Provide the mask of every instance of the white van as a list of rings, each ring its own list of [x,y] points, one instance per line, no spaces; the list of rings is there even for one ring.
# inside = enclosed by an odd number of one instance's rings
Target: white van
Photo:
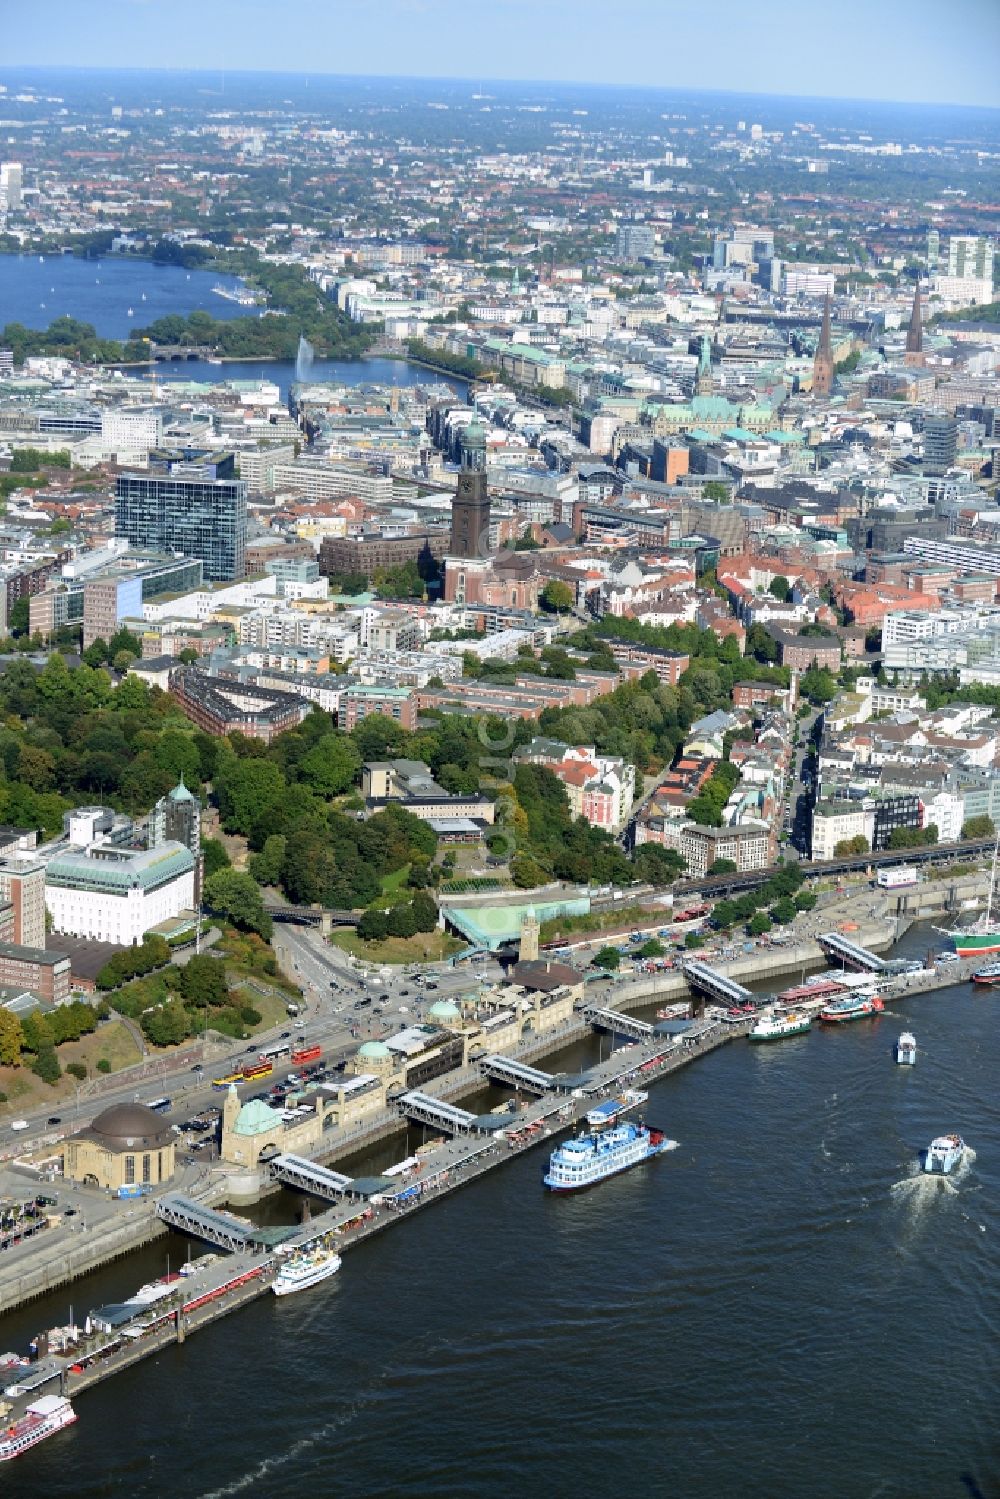
[[[29,1129],[29,1124],[27,1120],[23,1119],[16,1119],[11,1122],[11,1129],[14,1131],[23,1131]]]

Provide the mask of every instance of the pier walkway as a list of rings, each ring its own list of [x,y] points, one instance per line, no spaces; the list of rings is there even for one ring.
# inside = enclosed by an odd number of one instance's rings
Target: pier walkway
[[[442,1129],[451,1135],[466,1134],[480,1130],[481,1124],[475,1115],[441,1099],[420,1091],[411,1091],[401,1097],[396,1104],[400,1112],[416,1122]]]
[[[179,1193],[170,1192],[156,1200],[156,1216],[169,1226],[188,1233],[229,1251],[244,1251],[256,1244],[273,1237],[232,1215],[207,1206]]]

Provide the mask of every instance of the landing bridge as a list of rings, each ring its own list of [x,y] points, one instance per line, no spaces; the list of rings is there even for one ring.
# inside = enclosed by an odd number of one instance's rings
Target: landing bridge
[[[753,997],[747,989],[734,980],[718,972],[705,963],[692,958],[683,964],[682,971],[690,987],[697,992],[728,1006],[745,1004],[752,1001]]]
[[[410,1091],[396,1102],[400,1112],[416,1122],[442,1129],[452,1135],[477,1132],[477,1117],[471,1113],[454,1105],[419,1091]]]
[[[582,1011],[584,1017],[594,1028],[629,1037],[636,1040],[646,1040],[654,1036],[654,1027],[650,1024],[640,1020],[633,1016],[618,1012],[611,1009],[594,1005],[586,1005]]]
[[[872,952],[849,940],[839,932],[829,932],[818,935],[817,940],[822,949],[833,959],[842,963],[844,967],[860,972],[879,973],[883,972],[886,966],[882,959]]]
[[[280,1154],[271,1158],[266,1167],[272,1179],[330,1201],[341,1201],[352,1192],[353,1179],[311,1160],[292,1154]]]
[[[249,1249],[258,1239],[253,1225],[244,1224],[231,1215],[206,1207],[179,1193],[167,1193],[156,1202],[156,1214],[165,1224],[232,1252]]]
[[[479,1066],[484,1075],[495,1082],[543,1095],[553,1090],[556,1085],[553,1075],[514,1060],[496,1054],[480,1059]]]

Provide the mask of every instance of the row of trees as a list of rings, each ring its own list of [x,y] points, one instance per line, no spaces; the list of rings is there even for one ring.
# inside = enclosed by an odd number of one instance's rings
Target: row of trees
[[[359,922],[357,930],[360,937],[368,941],[380,941],[388,937],[408,938],[420,933],[430,933],[436,929],[438,918],[438,908],[432,897],[425,892],[418,891],[410,901],[397,904],[386,911],[375,908],[366,911]]]
[[[106,992],[162,967],[170,962],[171,950],[166,940],[162,936],[151,934],[146,936],[139,946],[123,949],[115,953],[97,974],[95,982],[98,989]]]
[[[22,1018],[0,1007],[0,1065],[20,1067],[28,1054],[28,1066],[43,1080],[50,1083],[57,1082],[63,1072],[55,1049],[64,1042],[75,1041],[96,1030],[99,1014],[92,1005],[80,1000],[59,1006],[46,1016],[35,1010]],[[86,1076],[86,1067],[75,1063],[66,1069],[81,1077]]]
[[[738,897],[717,902],[712,913],[712,926],[721,931],[726,931],[739,924],[746,923],[752,935],[760,935],[770,929],[772,923],[786,923],[792,921],[798,912],[813,909],[817,898],[813,892],[801,889],[805,876],[797,862],[782,867],[765,882]]]

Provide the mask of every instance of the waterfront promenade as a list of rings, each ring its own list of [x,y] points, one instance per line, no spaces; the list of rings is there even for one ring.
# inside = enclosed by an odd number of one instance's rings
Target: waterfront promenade
[[[154,1199],[115,1202],[94,1192],[81,1193],[88,1201],[80,1216],[43,1233],[4,1256],[0,1266],[0,1307],[8,1310],[69,1283],[168,1232],[156,1215]],[[794,976],[827,961],[817,943],[809,935],[792,943],[770,947],[728,962],[711,957],[712,968],[740,982],[766,982]],[[689,988],[681,970],[676,969],[616,979],[606,986],[588,985],[588,999],[625,1013],[689,997]],[[252,1182],[249,1190],[223,1166],[191,1163],[170,1186],[208,1207],[254,1200],[279,1188],[268,1180]],[[347,1130],[333,1130],[312,1156],[318,1163],[331,1164],[405,1132],[406,1122],[395,1109],[387,1109],[364,1123]],[[511,1059],[538,1064],[548,1055],[592,1034],[592,1027],[580,1011],[556,1030],[528,1037],[507,1051]],[[891,1000],[968,980],[979,962],[941,964],[934,972],[902,976],[886,996]],[[487,1086],[478,1064],[434,1079],[423,1090],[445,1101],[456,1102]],[[909,921],[890,916],[877,926],[866,924],[851,936],[862,945],[882,952],[900,937]],[[46,1181],[19,1171],[15,1179],[22,1185],[27,1176],[41,1193],[51,1189]],[[691,1058],[681,1049],[657,1077]],[[837,913],[827,910],[815,922],[818,930]],[[741,1033],[738,1028],[723,1027],[724,1040]],[[375,1231],[368,1225],[361,1237]],[[58,1183],[63,1196],[68,1184]],[[461,1169],[469,1174],[471,1160]]]
[[[370,1204],[346,1203],[319,1213],[282,1244],[283,1252],[323,1242],[345,1251],[408,1217],[578,1123],[600,1101],[630,1086],[646,1086],[745,1033],[748,1021],[735,1026],[715,1025],[695,1039],[676,1041],[663,1038],[623,1046],[587,1074],[585,1087],[571,1092],[553,1091],[513,1112],[497,1114],[495,1132],[463,1134],[441,1144],[419,1169],[398,1183],[393,1196],[382,1192]],[[56,1386],[71,1398],[186,1337],[269,1292],[278,1262],[273,1254],[262,1249],[221,1256],[216,1263],[178,1282],[176,1297],[150,1310],[145,1323],[128,1335],[118,1332],[87,1335],[64,1354],[51,1355],[36,1369],[34,1389],[14,1400],[11,1418],[16,1419],[27,1401]],[[181,1309],[185,1299],[200,1300],[206,1299],[188,1314]],[[251,1276],[229,1289],[230,1283],[244,1275]]]

